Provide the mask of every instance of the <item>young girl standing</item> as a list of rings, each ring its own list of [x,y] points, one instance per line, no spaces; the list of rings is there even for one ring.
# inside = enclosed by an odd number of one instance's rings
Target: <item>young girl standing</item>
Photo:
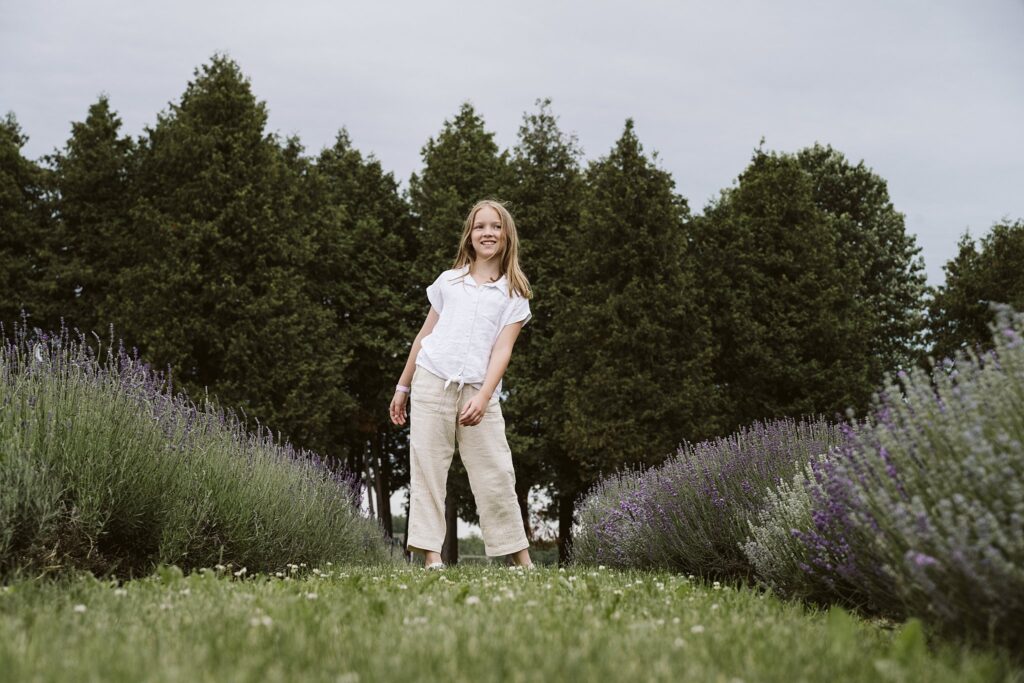
[[[410,449],[410,507],[406,538],[407,550],[424,551],[426,568],[443,568],[440,552],[446,533],[445,517],[446,479],[457,441],[479,514],[486,556],[512,555],[516,565],[532,567],[525,530],[514,486],[515,476],[499,400],[503,377],[519,332],[532,316],[528,300],[533,295],[518,262],[518,238],[513,218],[499,201],[483,200],[473,205],[465,222],[453,268],[442,273],[426,290],[431,309],[414,342],[389,409],[394,424],[406,424],[406,395],[411,400]]]

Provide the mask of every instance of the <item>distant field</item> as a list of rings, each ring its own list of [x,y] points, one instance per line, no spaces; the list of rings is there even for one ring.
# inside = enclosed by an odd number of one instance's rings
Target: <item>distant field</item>
[[[813,612],[754,591],[712,586],[664,573],[542,567],[529,571],[493,566],[462,566],[439,573],[410,567],[386,568],[291,567],[277,576],[233,576],[232,568],[183,576],[174,566],[120,587],[87,576],[61,583],[21,581],[0,589],[0,668],[4,680],[19,681],[388,681],[738,681],[1021,681],[1023,676],[995,654],[971,653],[946,645],[930,651],[915,621],[895,629],[859,620],[841,611]]]

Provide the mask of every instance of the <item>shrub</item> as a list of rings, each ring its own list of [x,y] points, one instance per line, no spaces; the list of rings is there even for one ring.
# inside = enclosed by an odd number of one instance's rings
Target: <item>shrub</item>
[[[1024,476],[1024,317],[1002,311],[995,333],[995,349],[982,357],[968,350],[933,367],[930,374],[918,369],[900,375],[898,384],[889,380],[876,397],[872,414],[863,424],[846,426],[843,446],[809,467],[808,474],[791,485],[779,487],[755,522],[747,554],[763,579],[785,595],[820,595],[831,588],[834,597],[898,617],[917,616],[943,634],[1024,647]]]
[[[803,464],[838,441],[835,428],[821,419],[814,421],[788,419],[754,424],[730,436],[692,445],[685,444],[661,466],[643,471],[623,471],[599,482],[580,504],[580,529],[573,540],[573,559],[578,562],[624,567],[663,568],[715,578],[750,577],[753,569],[742,545],[749,535],[748,519],[763,507],[765,494],[781,481],[788,481]]]
[[[170,380],[121,348],[95,354],[81,337],[75,338],[65,330],[53,337],[19,328],[0,350],[0,573],[85,569],[102,573],[118,571],[146,573],[159,563],[175,563],[184,569],[230,562],[253,571],[281,568],[290,562],[366,562],[388,556],[379,524],[359,514],[359,478],[309,453],[280,442],[264,426],[251,433],[236,416],[205,399],[199,406],[173,391]]]

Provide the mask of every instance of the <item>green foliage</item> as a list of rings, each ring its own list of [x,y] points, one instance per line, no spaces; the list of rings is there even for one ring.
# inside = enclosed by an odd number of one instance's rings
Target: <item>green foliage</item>
[[[196,396],[208,388],[224,402],[285,433],[298,444],[329,453],[335,445],[326,441],[331,425],[351,410],[351,400],[343,391],[343,375],[352,358],[342,353],[324,353],[334,348],[338,338],[329,311],[312,298],[304,276],[317,255],[301,209],[299,177],[275,137],[265,134],[266,111],[235,63],[219,55],[201,68],[180,98],[140,142],[135,169],[136,197],[131,216],[137,238],[135,265],[120,274],[116,283],[118,305],[112,317],[147,357],[159,367],[171,366],[176,380]]]
[[[761,419],[822,413],[828,415],[845,411],[848,406],[862,408],[869,401],[873,368],[871,341],[876,332],[867,303],[856,295],[865,276],[864,264],[842,255],[841,221],[816,203],[814,178],[792,155],[763,153],[759,148],[735,187],[726,190],[695,223],[702,296],[706,297],[713,322],[713,337],[718,346],[713,362],[715,381],[725,399],[725,427],[732,428]]]
[[[1024,310],[1024,220],[1011,221],[1005,220],[994,225],[989,233],[981,239],[980,249],[966,233],[960,240],[958,254],[944,266],[945,284],[939,287],[929,308],[931,353],[937,359],[952,357],[957,351],[967,348],[982,350],[991,347],[992,342],[989,327],[996,319],[990,304],[997,303],[1008,304],[1019,310]]]
[[[920,356],[926,319],[924,298],[926,277],[922,258],[914,236],[906,232],[903,214],[894,209],[884,180],[861,162],[854,166],[839,152],[828,146],[816,144],[795,153],[796,162],[813,178],[812,197],[815,204],[833,220],[838,233],[837,256],[843,268],[848,262],[860,265],[861,276],[849,294],[865,303],[864,312],[869,314],[869,381],[876,386],[882,383],[884,373],[909,368]]]
[[[13,113],[8,113],[0,122],[0,322],[9,325],[20,317],[24,309],[33,323],[37,320],[35,314],[45,300],[46,285],[43,274],[47,264],[47,245],[49,241],[51,226],[45,201],[46,172],[22,156],[21,149],[27,141]],[[40,318],[38,322],[46,324],[45,318]]]
[[[130,167],[134,146],[130,138],[120,136],[121,120],[112,109],[107,97],[102,96],[89,109],[86,121],[72,123],[72,134],[64,149],[48,158],[52,169],[52,210],[57,219],[50,252],[50,272],[46,282],[52,289],[47,296],[46,309],[52,311],[43,327],[56,330],[60,317],[69,325],[85,331],[104,331],[112,321],[106,314],[116,308],[116,302],[108,301],[113,281],[134,263],[134,250],[137,245],[129,223],[129,210],[131,206]]]
[[[560,362],[551,379],[564,390],[566,418],[558,438],[566,461],[564,469],[576,471],[582,490],[600,476],[628,463],[656,464],[672,453],[683,439],[695,439],[714,432],[716,418],[710,372],[713,347],[705,306],[696,289],[686,225],[688,209],[685,199],[675,193],[672,177],[646,157],[634,132],[632,120],[627,120],[624,132],[609,154],[589,164],[579,226],[571,229],[563,275],[572,297],[566,300],[550,343]]]
[[[370,562],[385,559],[389,553],[376,521],[363,518],[356,507],[354,482],[336,473],[316,457],[276,441],[268,430],[247,431],[246,425],[211,402],[192,403],[137,358],[109,348],[98,358],[79,340],[67,334],[49,339],[23,336],[0,351],[0,551],[0,575],[65,573],[81,569],[101,574],[140,575],[167,561],[187,569],[228,562],[266,572],[294,561]]]

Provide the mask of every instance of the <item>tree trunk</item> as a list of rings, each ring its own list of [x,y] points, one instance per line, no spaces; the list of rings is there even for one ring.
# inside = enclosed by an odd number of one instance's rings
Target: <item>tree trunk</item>
[[[568,562],[571,545],[571,536],[574,513],[574,497],[570,492],[560,494],[558,507],[559,511],[559,533],[558,537],[559,565],[564,565]]]
[[[383,451],[381,434],[379,430],[374,430],[372,438],[372,458],[375,464],[378,511],[378,518],[389,538],[393,536],[393,528],[390,501],[390,487],[389,478],[390,470],[388,458]]]
[[[372,471],[372,450],[367,457],[364,457],[367,497],[368,511],[371,517],[376,516],[373,497],[374,489],[374,481]],[[367,444],[364,442],[363,449],[365,454]]]
[[[516,492],[524,528],[528,541],[532,544],[533,540],[533,535],[529,515],[529,504],[528,500],[529,486],[525,486],[525,490],[519,490],[518,487]]]
[[[443,562],[448,565],[452,566],[458,563],[457,513],[454,494],[450,491],[446,491],[445,510],[446,534],[441,553]]]

